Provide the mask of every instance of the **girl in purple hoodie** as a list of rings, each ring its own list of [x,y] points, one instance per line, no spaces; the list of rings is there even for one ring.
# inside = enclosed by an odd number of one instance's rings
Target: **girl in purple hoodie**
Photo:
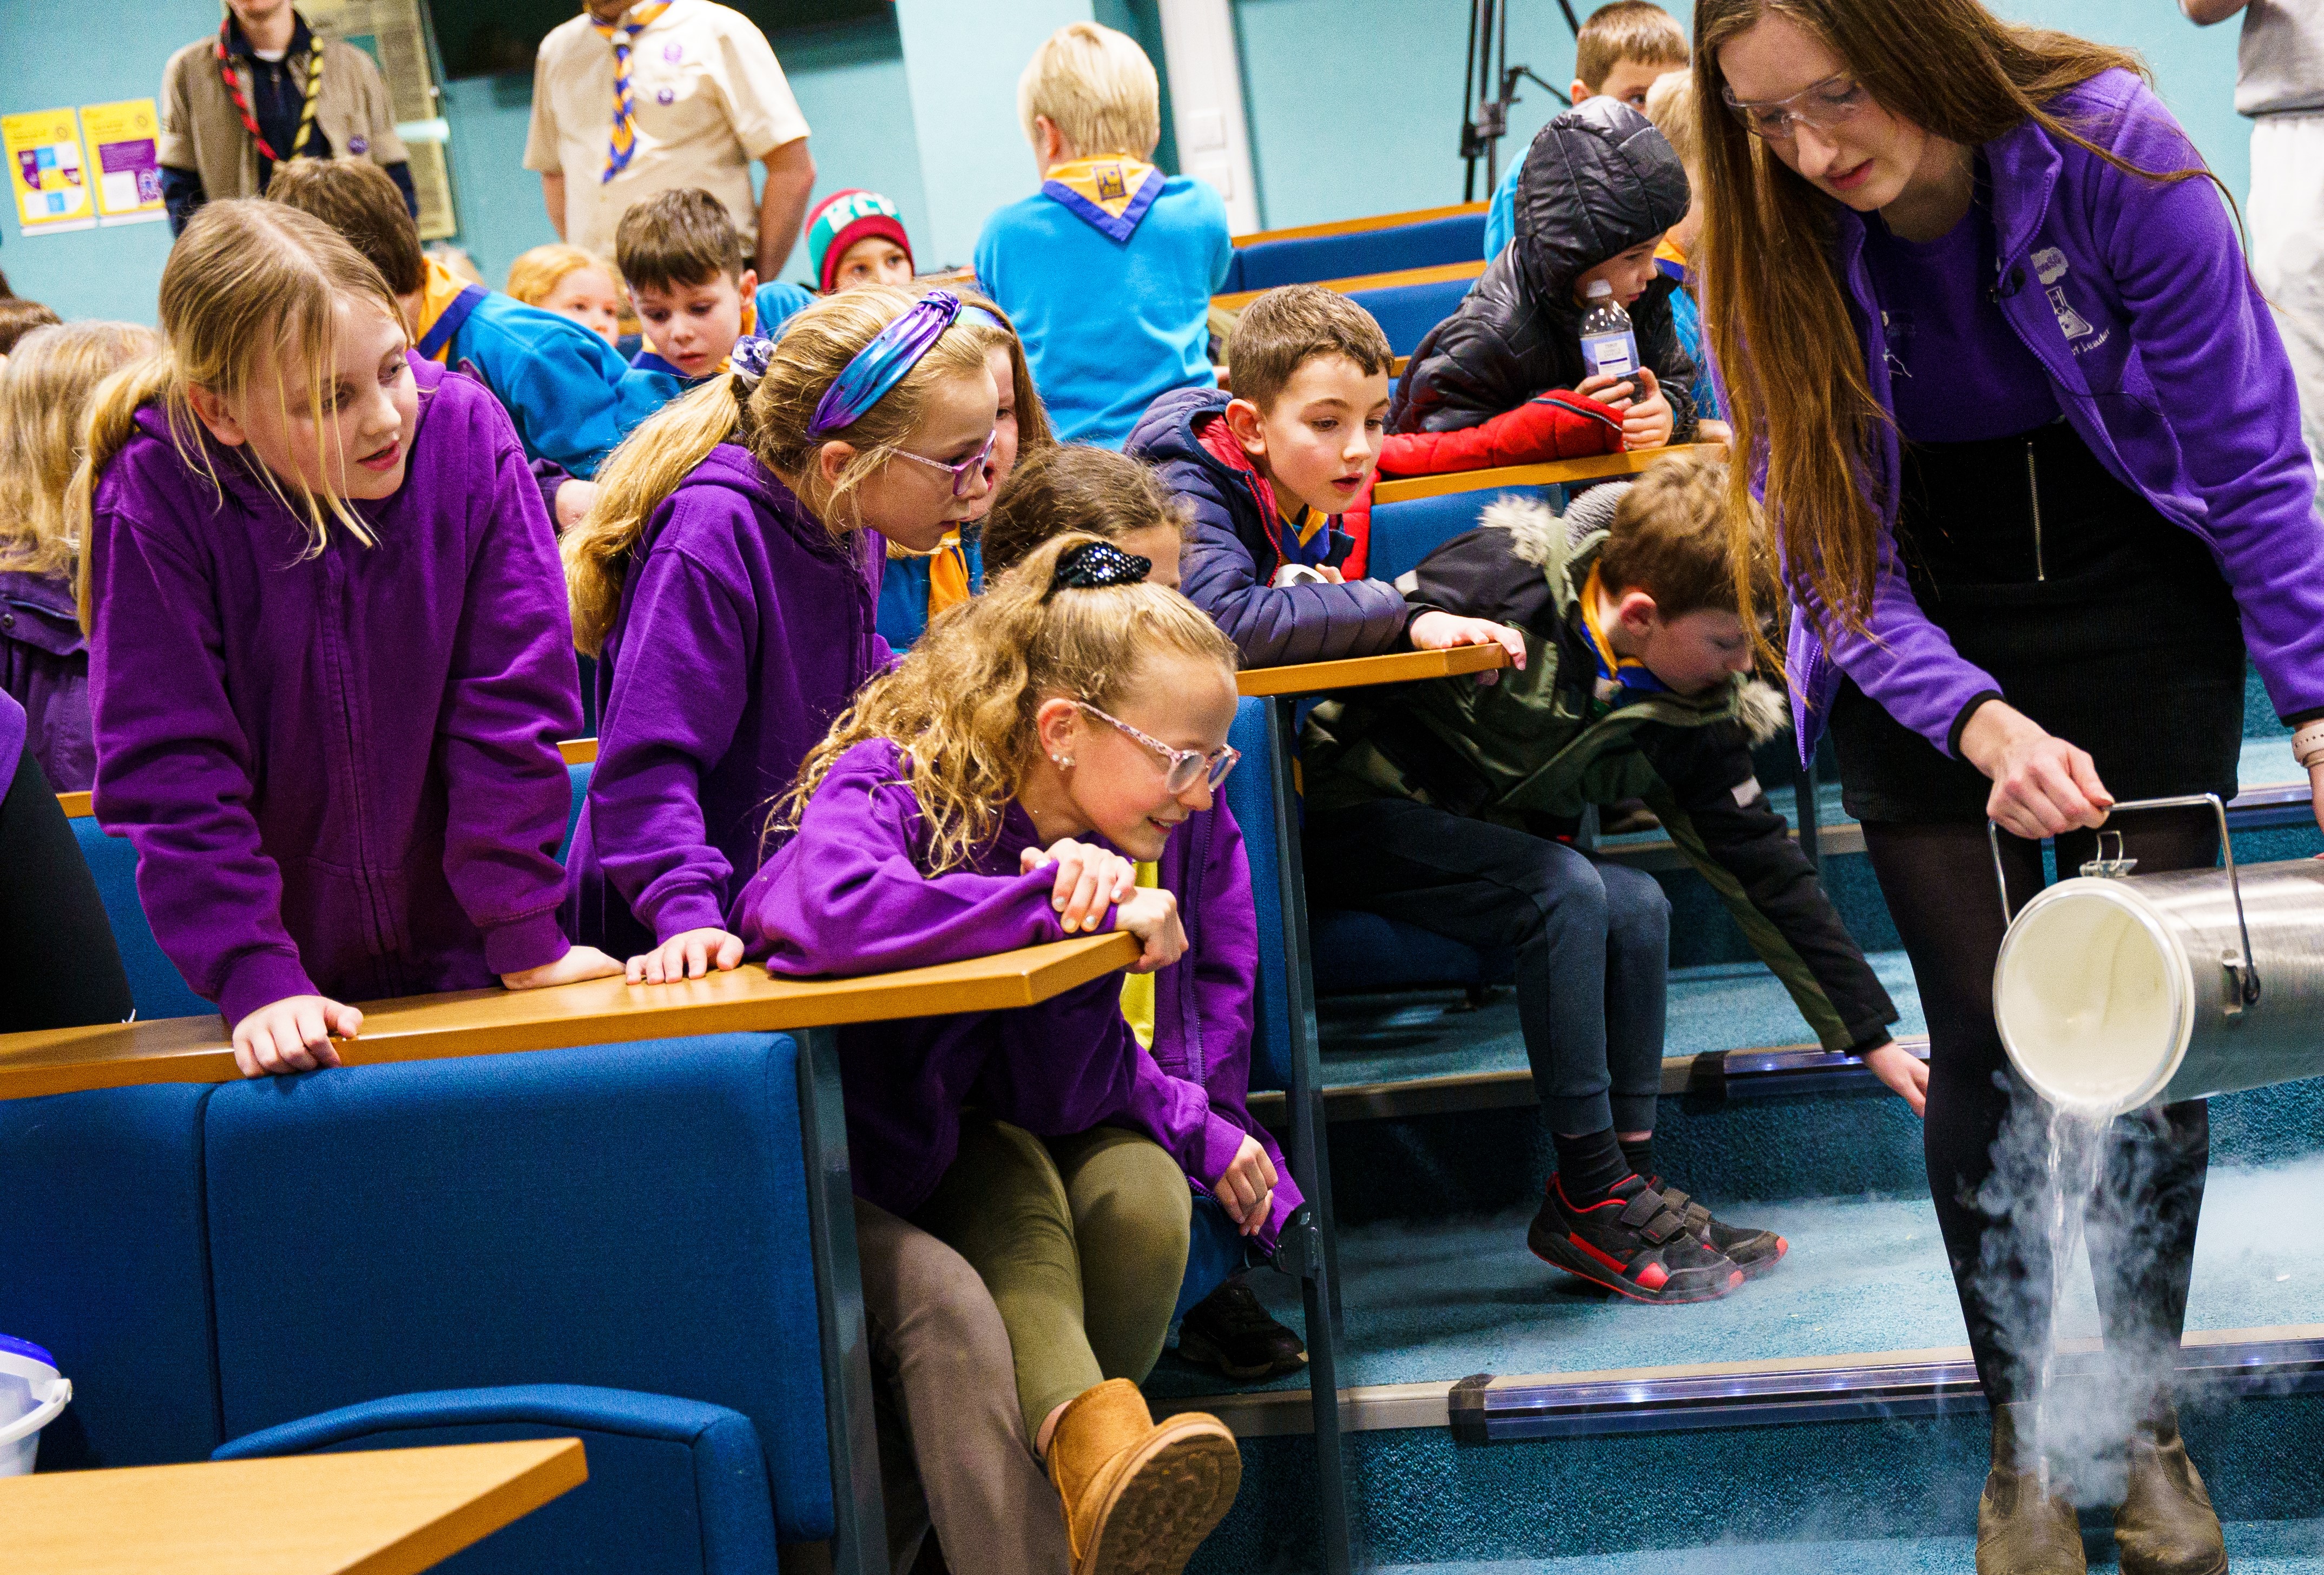
[[[140,897],[158,942],[191,986],[221,1008],[245,1076],[337,1064],[331,1036],[355,1037],[363,1015],[345,1000],[485,987],[532,988],[619,971],[608,957],[569,944],[557,919],[565,878],[556,858],[570,797],[557,741],[578,726],[569,634],[549,521],[508,418],[480,385],[416,360],[385,281],[320,221],[277,204],[241,199],[208,204],[175,244],[160,286],[163,350],[98,387],[69,511],[83,532],[81,614],[90,637],[99,823],[135,844]]]
[[[808,759],[788,806],[798,834],[754,877],[737,910],[752,953],[778,974],[849,974],[943,963],[1112,927],[1141,942],[1134,973],[1157,978],[1154,1052],[1142,1048],[1124,1014],[1120,981],[1108,975],[1031,1009],[936,1018],[840,1030],[853,1166],[860,1192],[954,1246],[983,1276],[1010,1333],[1025,1425],[1059,1491],[1075,1568],[1111,1568],[1143,1526],[1139,1567],[1176,1572],[1231,1503],[1240,1468],[1231,1435],[1212,1418],[1188,1414],[1155,1425],[1136,1386],[1158,1356],[1185,1266],[1191,1180],[1264,1246],[1300,1200],[1237,1098],[1215,1095],[1183,1056],[1164,1063],[1164,1030],[1202,990],[1182,916],[1169,889],[1139,884],[1133,861],[1166,864],[1236,760],[1226,741],[1236,709],[1232,647],[1190,603],[1144,580],[1148,560],[1077,533],[1041,545],[977,599],[939,619],[896,669],[874,682]]]
[[[759,864],[767,808],[859,686],[892,659],[874,624],[886,542],[925,554],[969,520],[988,494],[999,397],[986,359],[998,329],[951,295],[867,285],[820,301],[788,320],[779,341],[743,340],[727,372],[641,426],[597,474],[598,500],[562,544],[578,649],[597,658],[600,753],[569,857],[575,932],[629,959],[632,981],[659,982],[738,965],[743,943],[725,929],[725,911]]]

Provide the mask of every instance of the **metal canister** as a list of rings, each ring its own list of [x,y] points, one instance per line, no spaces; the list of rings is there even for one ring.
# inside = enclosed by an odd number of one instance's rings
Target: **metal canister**
[[[2219,818],[2225,867],[2139,876],[2119,852],[2085,865],[2083,876],[2050,886],[2011,918],[1996,965],[1996,1022],[2011,1061],[2033,1089],[2053,1103],[2121,1112],[2145,1106],[2324,1074],[2324,862],[2308,859],[2236,868],[2220,799],[2206,795],[2121,804],[2113,813],[2209,805]]]

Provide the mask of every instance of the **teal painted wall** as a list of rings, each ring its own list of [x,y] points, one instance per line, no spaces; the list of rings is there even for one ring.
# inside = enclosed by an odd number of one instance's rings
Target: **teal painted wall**
[[[893,18],[781,37],[777,48],[814,133],[818,195],[850,185],[878,189],[899,204],[925,267],[966,260],[985,211],[1031,189],[1035,172],[1014,116],[1014,81],[1034,42],[1068,11],[1134,31],[1161,63],[1153,0],[904,0],[903,10],[927,19],[931,50],[950,38],[954,50],[915,85]],[[1458,118],[1467,7],[1458,0],[1235,0],[1263,221],[1276,226],[1459,201]],[[0,113],[153,94],[169,52],[215,25],[217,0],[0,0],[0,40],[40,39],[42,47],[0,51]],[[2127,45],[2144,53],[2170,105],[2234,192],[2247,188],[2248,124],[2232,113],[2236,24],[2196,30],[2165,0],[1993,0],[2003,14]],[[454,81],[445,94],[463,242],[493,280],[523,248],[550,237],[535,177],[520,168],[530,83],[522,76]],[[19,293],[49,301],[68,317],[115,316],[149,321],[169,235],[156,224],[25,239],[11,214],[0,220],[0,261]],[[1510,54],[1556,83],[1571,78],[1572,44],[1554,0],[1513,0]],[[1521,146],[1559,106],[1531,88],[1514,112],[1506,152]],[[974,41],[982,69],[964,73],[959,51]],[[804,277],[803,249],[782,272]],[[961,18],[982,16],[982,28],[960,29]]]

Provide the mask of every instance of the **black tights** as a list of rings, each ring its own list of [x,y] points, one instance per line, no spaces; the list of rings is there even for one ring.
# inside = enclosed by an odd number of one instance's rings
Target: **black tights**
[[[1992,978],[2005,927],[1986,829],[1982,823],[1865,823],[1867,851],[1913,965],[1932,1036],[1924,1146],[1930,1187],[1984,1392],[1993,1404],[2033,1399],[2051,1320],[2052,1261],[2028,1172],[2040,1164],[2047,1109],[2010,1068],[1993,1018]],[[2084,1223],[2107,1344],[2122,1351],[2176,1349],[2182,1326],[2209,1152],[2208,1106],[2200,1100],[2147,1109],[2118,1119],[2110,1133],[2102,1179]],[[2217,823],[2208,811],[2135,813],[2118,823],[2139,873],[2211,866],[2218,852]],[[2003,836],[2014,912],[2043,885],[2040,844]],[[2082,831],[2057,840],[2058,868],[2069,876],[2095,853],[2095,834]],[[2029,1142],[2000,1144],[2005,1130]]]
[[[0,1033],[115,1023],[129,1018],[133,1005],[125,975],[95,882],[51,787],[28,747],[0,803]]]

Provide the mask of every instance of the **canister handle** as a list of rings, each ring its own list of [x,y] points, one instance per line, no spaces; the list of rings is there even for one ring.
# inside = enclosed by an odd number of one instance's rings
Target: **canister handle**
[[[2222,855],[2236,914],[2241,953],[2223,953],[2220,961],[2225,977],[2224,1012],[2229,1018],[2240,1018],[2246,1007],[2257,1001],[2260,991],[2224,803],[2218,794],[2206,794],[2161,797],[2117,803],[2109,810],[2109,817],[2126,812],[2209,806],[2218,819]],[[2006,928],[2015,919],[2007,898],[2006,873],[1999,847],[1997,822],[1988,819],[1988,837]]]

